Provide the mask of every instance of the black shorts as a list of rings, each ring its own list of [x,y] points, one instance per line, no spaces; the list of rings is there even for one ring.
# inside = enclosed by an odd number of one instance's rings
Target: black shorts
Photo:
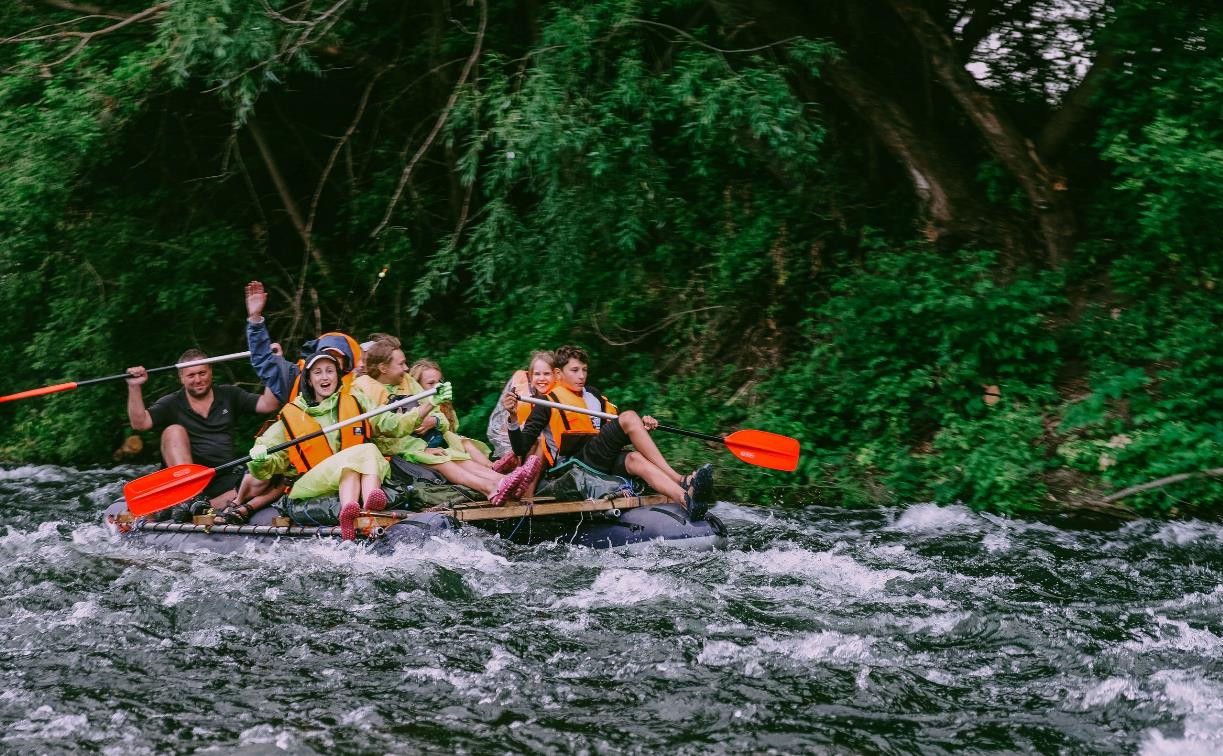
[[[237,490],[246,470],[246,466],[238,466],[227,470],[224,470],[216,474],[204,490],[204,495],[211,499],[229,491]]]
[[[624,448],[630,444],[628,436],[620,426],[618,418],[604,422],[597,435],[585,444],[572,458],[600,472],[612,474],[621,477],[630,477],[625,467],[625,460],[628,453]]]

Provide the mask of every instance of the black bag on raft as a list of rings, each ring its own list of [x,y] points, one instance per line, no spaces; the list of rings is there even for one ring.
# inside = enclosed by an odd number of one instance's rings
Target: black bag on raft
[[[449,506],[485,500],[484,494],[469,488],[451,483],[429,466],[410,462],[398,457],[391,457],[391,474],[382,486],[389,496],[393,489],[399,498],[397,509],[421,510],[436,506]]]
[[[575,459],[568,459],[550,470],[538,485],[535,493],[536,497],[551,497],[558,501],[573,501],[606,499],[639,496],[644,490],[644,484],[636,478],[622,478],[609,474],[599,472]]]
[[[283,496],[275,505],[281,515],[289,518],[293,524],[304,526],[332,526],[340,524],[338,517],[341,506],[338,496],[327,496],[304,500],[294,500]]]

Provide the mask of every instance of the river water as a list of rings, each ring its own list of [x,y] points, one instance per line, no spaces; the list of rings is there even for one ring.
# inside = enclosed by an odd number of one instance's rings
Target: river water
[[[53,466],[0,466],[0,751],[11,752],[413,753],[418,752],[821,752],[948,753],[1008,751],[1174,754],[1223,752],[1223,525],[1196,521],[1109,523],[1086,528],[981,515],[961,506],[854,511],[820,508],[784,511],[721,502],[714,509],[731,531],[732,548],[719,553],[689,553],[665,546],[627,555],[553,545],[521,548],[485,535],[459,534],[380,558],[349,545],[307,542],[241,555],[163,553],[112,542],[97,516],[138,468],[77,471]]]

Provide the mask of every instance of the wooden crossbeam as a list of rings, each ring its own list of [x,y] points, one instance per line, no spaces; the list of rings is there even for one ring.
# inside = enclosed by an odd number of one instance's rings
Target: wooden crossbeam
[[[484,502],[479,502],[468,505],[458,505],[447,511],[457,520],[463,522],[545,516],[576,513],[608,511],[614,509],[622,510],[665,503],[668,499],[662,495],[648,495],[650,496],[561,502],[538,499],[532,504],[517,504],[506,506],[494,506]]]

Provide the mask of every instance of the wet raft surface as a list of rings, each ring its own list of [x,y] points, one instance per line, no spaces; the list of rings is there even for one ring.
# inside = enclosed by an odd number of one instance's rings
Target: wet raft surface
[[[405,752],[423,750],[838,750],[936,753],[941,751],[1216,752],[1223,748],[1223,531],[1219,524],[1140,522],[1102,529],[1069,529],[923,505],[906,510],[769,512],[725,503],[715,508],[731,531],[731,551],[698,553],[662,547],[624,554],[550,545],[519,547],[487,536],[455,535],[379,558],[350,545],[306,542],[241,555],[185,554],[114,545],[97,516],[134,472],[9,466],[0,470],[0,751],[36,752],[81,747],[127,753],[213,748],[309,752]]]

